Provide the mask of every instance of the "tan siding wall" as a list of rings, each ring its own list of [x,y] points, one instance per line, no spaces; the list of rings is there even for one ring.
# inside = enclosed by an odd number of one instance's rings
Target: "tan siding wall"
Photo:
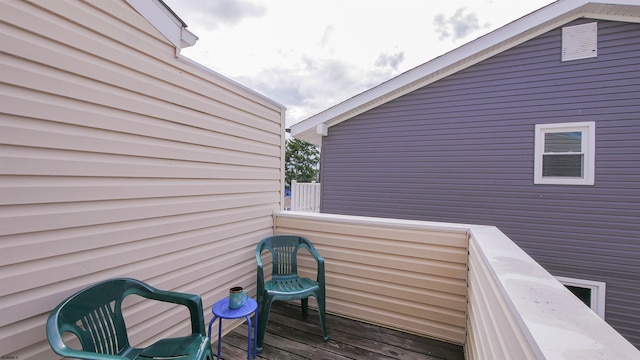
[[[89,284],[112,277],[127,276],[143,280],[160,288],[200,294],[206,307],[224,296],[227,288],[238,283],[255,292],[255,261],[252,254],[258,240],[274,231],[272,213],[281,208],[284,108],[215,74],[175,57],[175,48],[124,1],[42,1],[1,1],[0,10],[2,20],[0,153],[0,355],[28,359],[55,359],[46,341],[44,324],[49,311],[71,293]],[[189,330],[181,310],[134,304],[129,311],[132,342],[140,343]],[[207,322],[211,312],[205,308]]]
[[[431,225],[430,223],[321,214],[283,212],[276,215],[276,234],[299,234],[310,239],[326,260],[327,297],[327,308],[329,312],[460,344],[465,343],[467,255],[467,230],[463,226]],[[306,276],[315,277],[314,261],[308,258],[303,263]]]
[[[520,359],[536,359],[536,356],[526,338],[521,327],[509,307],[503,293],[493,275],[490,264],[486,261],[481,250],[476,242],[470,240],[469,247],[469,284],[468,335],[466,351],[468,360],[477,359],[493,359],[497,358]]]

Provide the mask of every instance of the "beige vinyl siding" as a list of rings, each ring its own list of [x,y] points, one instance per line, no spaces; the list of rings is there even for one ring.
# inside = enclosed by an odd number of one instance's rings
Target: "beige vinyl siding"
[[[124,1],[3,1],[0,5],[2,43],[0,80],[1,108],[0,131],[0,355],[22,359],[56,359],[47,344],[44,324],[50,310],[66,297],[85,286],[108,278],[124,276],[140,279],[160,288],[202,295],[206,321],[210,320],[210,305],[224,296],[231,285],[245,285],[255,296],[255,243],[273,232],[273,212],[282,208],[282,174],[284,131],[284,108],[272,101],[176,55],[176,50],[157,30]],[[190,330],[182,310],[132,301],[128,313],[132,342],[141,343]]]
[[[322,214],[285,212],[276,214],[276,234],[298,234],[310,239],[324,258],[326,271],[327,311],[337,314],[405,331],[460,344],[465,344],[466,301],[467,295],[467,229],[462,226],[434,226],[430,223]],[[305,275],[315,278],[315,262],[309,257],[301,262]]]
[[[491,265],[487,263],[478,244],[470,240],[469,247],[469,286],[468,295],[469,299],[468,334],[466,351],[468,360],[501,358],[516,359],[536,359],[537,357],[525,333],[517,319],[517,314],[513,314],[497,282],[492,276]]]

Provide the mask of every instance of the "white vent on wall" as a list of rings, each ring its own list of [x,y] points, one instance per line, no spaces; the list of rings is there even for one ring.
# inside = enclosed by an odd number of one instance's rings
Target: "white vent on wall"
[[[565,27],[562,28],[562,61],[567,61],[588,58],[597,57],[597,22]]]

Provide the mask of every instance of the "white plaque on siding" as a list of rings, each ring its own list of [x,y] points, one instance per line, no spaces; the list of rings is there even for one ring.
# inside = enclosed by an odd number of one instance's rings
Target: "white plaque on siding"
[[[562,28],[562,61],[567,61],[588,58],[597,57],[597,22],[565,27]]]

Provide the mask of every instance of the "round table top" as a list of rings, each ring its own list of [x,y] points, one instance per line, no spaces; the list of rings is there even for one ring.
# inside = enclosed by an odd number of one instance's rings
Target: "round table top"
[[[229,298],[227,297],[217,302],[213,305],[211,310],[214,315],[220,318],[227,319],[233,319],[242,318],[248,316],[256,311],[257,307],[257,303],[253,298],[248,298],[244,305],[237,309],[229,309]]]

